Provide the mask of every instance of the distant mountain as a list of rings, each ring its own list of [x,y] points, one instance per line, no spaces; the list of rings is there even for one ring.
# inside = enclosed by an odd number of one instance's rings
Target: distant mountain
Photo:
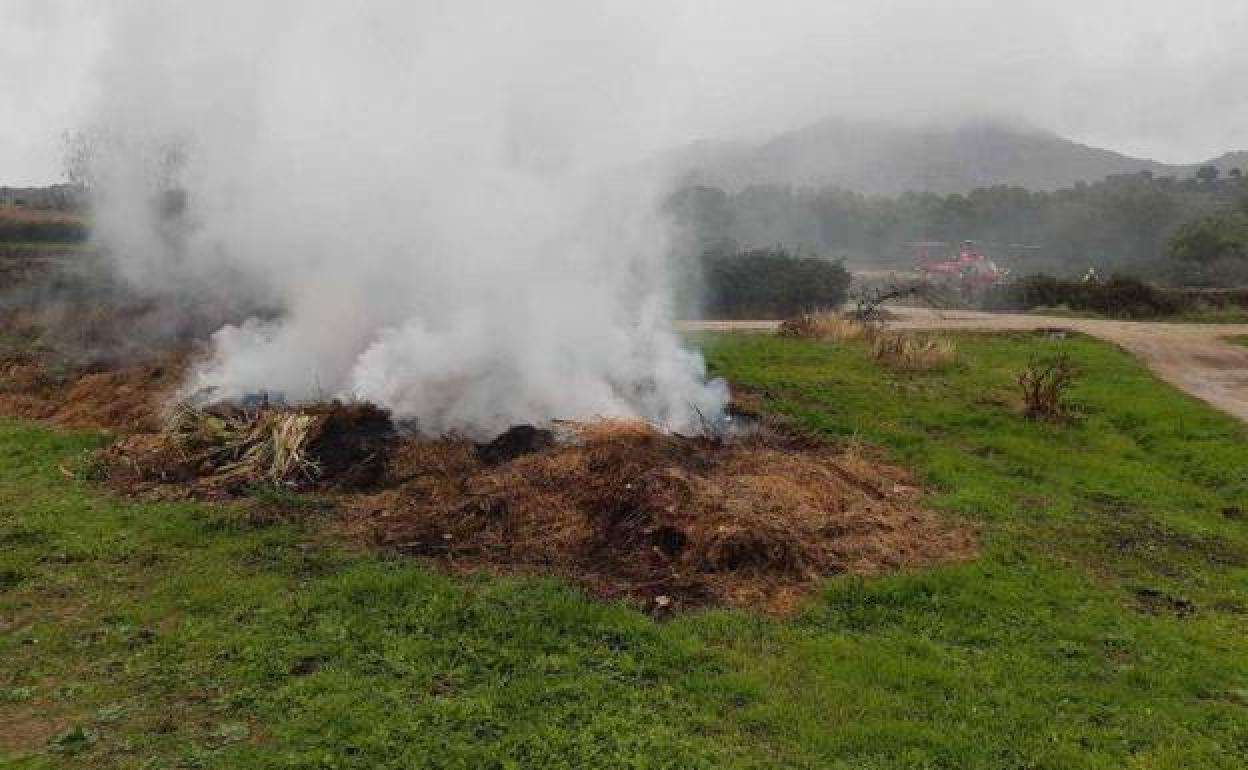
[[[1218,168],[1224,173],[1228,172],[1232,169],[1238,169],[1243,173],[1248,174],[1248,151],[1233,151],[1225,154],[1200,165],[1212,165]]]
[[[918,128],[831,118],[759,144],[701,141],[670,152],[655,161],[683,183],[711,185],[734,190],[752,184],[785,184],[810,187],[831,186],[872,194],[895,194],[909,190],[949,193],[998,184],[1016,185],[1035,190],[1050,190],[1068,187],[1080,181],[1095,181],[1110,175],[1146,171],[1161,175],[1189,176],[1200,166],[1174,166],[1083,145],[1052,133],[986,120],[954,126]],[[1248,152],[1237,152],[1209,161],[1224,171],[1236,166],[1248,172]]]

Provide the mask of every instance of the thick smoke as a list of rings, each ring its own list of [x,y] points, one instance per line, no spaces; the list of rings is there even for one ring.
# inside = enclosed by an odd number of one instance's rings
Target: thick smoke
[[[228,400],[264,390],[296,401],[336,397],[372,399],[429,431],[488,435],[513,423],[599,416],[639,416],[678,430],[694,430],[723,411],[722,385],[706,382],[703,361],[673,333],[664,261],[666,232],[656,214],[657,189],[632,175],[603,173],[653,118],[638,110],[649,78],[635,64],[644,60],[649,31],[621,5],[589,12],[572,1],[547,3],[541,13],[494,3],[131,3],[113,19],[111,45],[100,72],[100,99],[90,131],[98,235],[126,278],[146,290],[183,301],[278,309],[216,331],[211,359],[193,373],[186,391]]]

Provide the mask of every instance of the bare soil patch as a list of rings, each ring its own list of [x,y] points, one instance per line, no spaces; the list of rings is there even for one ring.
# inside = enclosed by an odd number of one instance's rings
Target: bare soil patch
[[[33,703],[23,703],[10,706],[0,706],[0,754],[17,754],[36,751],[45,747],[53,737],[67,729],[72,722],[70,718],[63,716],[49,716],[56,704],[46,700]]]

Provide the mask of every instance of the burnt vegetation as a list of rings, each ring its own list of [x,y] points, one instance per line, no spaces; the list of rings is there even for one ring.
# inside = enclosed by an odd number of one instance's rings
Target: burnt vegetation
[[[259,489],[328,493],[344,513],[344,527],[357,538],[384,548],[435,559],[453,569],[551,570],[574,578],[599,595],[640,600],[659,610],[707,604],[751,605],[785,611],[827,576],[844,572],[866,574],[971,557],[977,549],[974,533],[924,509],[904,472],[863,455],[800,436],[772,422],[734,440],[666,434],[639,420],[558,423],[550,430],[518,425],[487,444],[476,444],[461,437],[398,436],[384,413],[366,404],[329,404],[292,408],[179,410],[161,432],[126,436],[101,452],[96,473],[113,489],[128,495],[161,498],[249,499]]]

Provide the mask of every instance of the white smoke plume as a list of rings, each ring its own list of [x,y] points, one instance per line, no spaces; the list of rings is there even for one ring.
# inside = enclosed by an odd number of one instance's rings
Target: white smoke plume
[[[338,397],[374,400],[427,431],[489,435],[516,423],[597,416],[639,416],[678,430],[692,430],[723,412],[725,389],[706,380],[702,359],[673,332],[664,263],[665,229],[656,214],[657,188],[632,175],[604,173],[664,118],[641,108],[657,82],[643,64],[654,31],[624,3],[600,3],[591,10],[572,0],[530,6],[479,2],[132,2],[113,15],[91,127],[97,232],[128,280],[158,294],[278,308],[279,313],[218,330],[211,360],[195,372],[186,388],[229,400],[262,390],[296,400]]]

